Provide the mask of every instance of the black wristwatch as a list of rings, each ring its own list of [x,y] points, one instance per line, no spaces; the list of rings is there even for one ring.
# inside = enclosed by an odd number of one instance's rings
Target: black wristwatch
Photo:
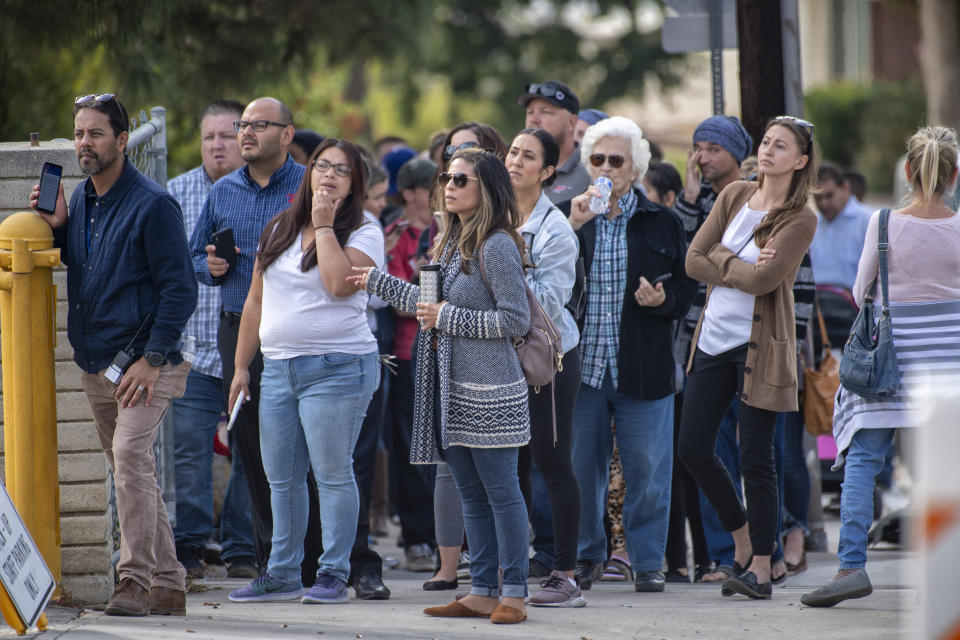
[[[166,359],[162,353],[151,351],[144,351],[144,357],[151,366],[159,368],[163,365]]]

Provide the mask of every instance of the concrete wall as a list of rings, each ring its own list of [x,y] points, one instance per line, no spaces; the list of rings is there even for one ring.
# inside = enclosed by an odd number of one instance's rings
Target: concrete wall
[[[112,592],[113,582],[111,563],[112,543],[111,529],[112,515],[108,510],[107,465],[100,446],[92,416],[80,383],[80,369],[72,360],[72,352],[66,336],[66,271],[61,268],[54,272],[54,283],[57,289],[57,339],[55,353],[56,367],[60,503],[60,517],[63,588],[76,602],[89,603],[107,602]],[[60,143],[42,142],[38,148],[25,143],[0,143],[0,220],[17,211],[28,210],[27,200],[33,185],[37,183],[43,162],[50,161],[64,166],[63,182],[67,199],[82,178],[78,169],[72,142]]]

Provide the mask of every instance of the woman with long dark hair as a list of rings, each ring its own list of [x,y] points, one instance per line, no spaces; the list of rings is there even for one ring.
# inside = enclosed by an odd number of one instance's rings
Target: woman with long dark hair
[[[721,192],[712,210],[689,247],[685,263],[690,276],[708,284],[707,301],[694,334],[680,426],[679,456],[708,498],[735,542],[734,573],[724,583],[723,595],[738,593],[754,598],[771,598],[771,558],[777,539],[778,491],[773,449],[777,412],[798,411],[793,283],[816,228],[816,215],[806,203],[816,174],[812,124],[788,115],[769,121],[758,152],[759,183],[733,182]],[[739,433],[742,472],[749,509],[745,509],[737,495],[728,471],[715,452],[720,421],[734,396],[740,396]]]
[[[509,175],[501,160],[490,152],[474,149],[457,150],[439,182],[444,186],[443,223],[430,255],[440,265],[438,303],[420,302],[421,288],[393,277],[378,269],[358,268],[350,281],[407,313],[416,313],[422,329],[417,342],[416,389],[411,463],[428,464],[444,459],[452,474],[463,502],[463,517],[471,554],[472,591],[462,600],[424,610],[427,615],[442,617],[489,617],[493,623],[517,623],[526,619],[528,522],[517,474],[518,449],[528,442],[530,433],[526,382],[511,337],[526,335],[531,320],[522,264],[523,240],[517,232],[519,216]],[[498,567],[503,570],[502,603],[498,602]]]
[[[364,221],[362,205],[365,197],[365,166],[357,148],[349,142],[329,137],[311,155],[304,178],[290,208],[275,217],[263,230],[252,281],[242,315],[229,401],[231,407],[240,394],[248,395],[248,366],[259,345],[264,356],[260,404],[261,454],[270,489],[273,518],[272,548],[267,570],[247,587],[231,592],[230,599],[235,602],[296,600],[306,603],[340,603],[348,600],[349,555],[356,532],[359,500],[351,459],[366,410],[379,378],[377,345],[366,320],[367,294],[346,280],[352,268],[383,265],[383,237],[377,225]],[[315,585],[304,592],[301,581],[302,541],[307,528],[308,496],[305,479],[311,466],[318,485],[323,547]]]
[[[586,602],[574,578],[580,517],[580,493],[571,458],[573,413],[580,384],[579,330],[572,315],[566,308],[574,286],[579,245],[575,234],[565,216],[552,203],[543,190],[555,180],[559,149],[553,137],[541,128],[527,128],[517,134],[507,152],[506,164],[517,200],[521,222],[519,230],[526,243],[532,268],[527,271],[526,279],[541,305],[561,334],[561,346],[564,353],[563,366],[551,384],[529,390],[531,437],[530,445],[521,449],[521,485],[525,490],[529,508],[533,509],[529,477],[532,458],[543,477],[549,498],[549,511],[552,516],[554,551],[550,573],[541,584],[542,590],[530,596],[530,605],[550,607],[584,607]]]

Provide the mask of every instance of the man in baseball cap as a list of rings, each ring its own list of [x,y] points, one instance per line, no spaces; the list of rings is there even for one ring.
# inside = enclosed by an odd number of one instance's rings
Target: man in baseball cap
[[[569,200],[585,191],[590,182],[589,175],[585,167],[581,165],[574,134],[578,119],[580,103],[575,93],[567,85],[551,80],[528,84],[517,101],[518,106],[524,107],[526,111],[525,126],[541,128],[553,136],[560,150],[556,181],[544,190],[552,202],[569,214]]]

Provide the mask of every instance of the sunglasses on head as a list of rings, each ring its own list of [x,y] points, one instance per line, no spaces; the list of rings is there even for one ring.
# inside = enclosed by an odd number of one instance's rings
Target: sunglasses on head
[[[479,147],[479,143],[470,141],[460,144],[459,146],[455,145],[447,145],[442,155],[444,161],[449,161],[457,151],[466,149]]]
[[[444,185],[452,180],[453,183],[457,188],[464,188],[469,180],[474,180],[478,181],[478,178],[472,177],[462,172],[454,174],[447,172],[441,172],[439,175],[439,183]]]
[[[115,100],[116,98],[115,94],[111,93],[104,93],[102,94],[90,94],[79,96],[75,99],[75,106],[82,107],[95,103],[108,103]]]
[[[538,95],[555,99],[562,102],[566,97],[564,93],[555,82],[548,81],[541,83],[533,83],[526,86],[525,91],[527,94]]]
[[[624,157],[620,155],[591,154],[589,158],[591,164],[596,167],[602,167],[606,161],[611,167],[615,169],[622,167],[625,161]]]
[[[774,118],[775,121],[787,120],[801,127],[809,129],[812,135],[814,127],[813,123],[803,119],[793,116],[785,115]]]

